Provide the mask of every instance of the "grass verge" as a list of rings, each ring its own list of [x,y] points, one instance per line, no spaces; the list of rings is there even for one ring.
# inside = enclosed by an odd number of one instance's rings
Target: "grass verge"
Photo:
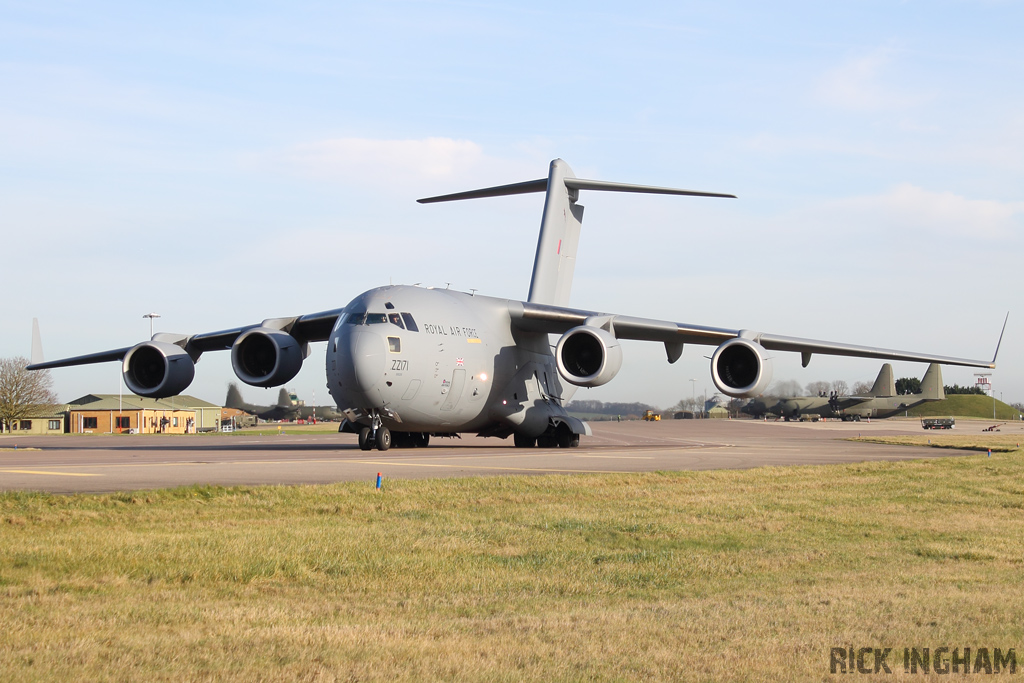
[[[106,495],[59,496],[14,492],[0,495],[0,667],[6,680],[772,680],[829,679],[830,647],[842,647],[1021,647],[1024,628],[1018,614],[1024,593],[1024,462],[1017,452],[919,461],[730,471],[389,481],[379,495],[369,483],[311,487],[191,488]],[[895,680],[902,679],[901,655],[891,660]]]

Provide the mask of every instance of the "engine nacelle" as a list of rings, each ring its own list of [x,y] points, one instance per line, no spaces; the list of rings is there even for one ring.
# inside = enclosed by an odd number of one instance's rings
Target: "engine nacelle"
[[[619,341],[610,333],[602,328],[587,326],[579,326],[568,331],[559,339],[555,352],[558,371],[566,381],[577,386],[592,387],[604,385],[614,377],[621,367],[622,353]]]
[[[177,395],[188,387],[194,378],[196,365],[187,352],[178,345],[157,341],[139,343],[125,354],[122,366],[123,376],[127,387],[137,395],[152,398],[162,398]]]
[[[249,385],[261,387],[272,387],[284,384],[296,376],[301,368],[304,357],[302,344],[288,333],[280,330],[262,327],[246,331],[237,338],[231,349],[231,360],[234,371],[238,378]]]
[[[734,397],[751,397],[759,395],[766,390],[772,379],[772,366],[766,350],[757,343],[745,338],[735,338],[721,344],[714,353],[711,359],[711,369],[713,381],[718,390],[727,395]]]

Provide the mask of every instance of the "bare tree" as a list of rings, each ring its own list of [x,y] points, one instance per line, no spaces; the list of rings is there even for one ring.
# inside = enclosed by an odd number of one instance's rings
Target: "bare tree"
[[[854,383],[852,390],[852,396],[867,396],[870,392],[873,386],[873,382],[867,382],[862,381]]]
[[[57,402],[57,398],[52,389],[52,379],[48,370],[36,371],[29,371],[25,369],[29,362],[25,357],[0,358],[0,431],[7,431],[13,421],[29,417],[41,411],[49,413]]]
[[[831,388],[830,383],[822,381],[814,381],[816,382],[811,382],[806,385],[806,396],[819,396],[828,394]]]
[[[847,382],[844,380],[835,380],[832,384],[832,389],[837,395],[842,396],[849,396],[849,388]]]
[[[669,410],[672,411],[687,411],[695,413],[699,412],[702,401],[699,397],[691,397],[682,399]]]
[[[778,380],[771,385],[764,395],[789,398],[799,396],[803,390],[800,384],[794,380]]]

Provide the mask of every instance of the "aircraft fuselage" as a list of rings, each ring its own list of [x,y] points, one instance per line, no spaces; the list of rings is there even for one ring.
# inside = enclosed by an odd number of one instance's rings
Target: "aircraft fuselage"
[[[514,430],[537,436],[547,428],[549,417],[563,413],[561,402],[566,398],[546,334],[520,331],[512,326],[509,306],[518,302],[452,291],[405,286],[387,286],[368,291],[352,300],[338,320],[327,343],[326,370],[329,390],[337,406],[354,422],[366,423],[366,416],[379,413],[383,425],[394,431],[446,433],[471,432],[506,436]]]

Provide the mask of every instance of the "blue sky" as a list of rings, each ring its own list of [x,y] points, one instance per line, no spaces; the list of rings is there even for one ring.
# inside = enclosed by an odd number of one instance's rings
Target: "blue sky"
[[[738,201],[589,193],[572,301],[581,308],[974,358],[990,358],[1005,313],[1012,312],[993,385],[1006,401],[1024,401],[1024,366],[1019,353],[1024,312],[1013,312],[1024,250],[1024,51],[1022,2],[863,2],[481,3],[112,3],[0,2],[0,227],[5,296],[0,356],[28,355],[32,317],[39,317],[47,359],[121,347],[149,336],[144,312],[159,312],[158,331],[199,332],[342,306],[361,291],[390,282],[445,286],[512,298],[526,297],[542,202],[538,195],[421,207],[416,197],[543,177],[550,159],[562,157],[580,177],[736,193]],[[658,344],[626,343],[624,367],[614,382],[576,397],[669,405],[711,386],[706,348],[687,348],[678,364],[668,367]],[[788,353],[774,360],[778,379],[870,381],[879,370],[876,361],[815,357],[806,370]],[[118,391],[116,364],[53,371],[60,398]],[[189,393],[220,402],[232,376],[227,353],[203,357]],[[291,385],[307,400],[326,401],[321,344]],[[946,368],[945,382],[974,383],[973,370]],[[924,366],[897,363],[896,376],[922,376]],[[248,388],[248,399],[269,402],[276,392]]]

